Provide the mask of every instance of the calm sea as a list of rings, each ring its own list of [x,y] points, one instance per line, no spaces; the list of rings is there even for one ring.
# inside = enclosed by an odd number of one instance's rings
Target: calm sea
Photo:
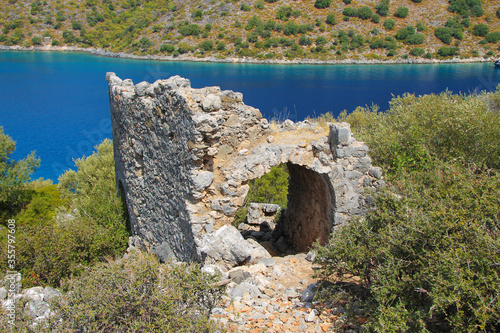
[[[471,92],[481,90],[493,90],[500,82],[500,71],[494,69],[492,64],[391,65],[276,65],[228,64],[144,61],[99,57],[86,54],[54,52],[22,52],[0,51],[0,126],[17,142],[16,159],[22,158],[34,149],[41,160],[41,167],[36,171],[34,178],[42,177],[57,180],[58,176],[67,169],[74,167],[73,159],[90,155],[94,147],[105,138],[111,137],[107,88],[105,73],[111,70],[123,79],[130,78],[136,83],[143,81],[153,82],[158,79],[178,75],[190,79],[193,87],[217,86],[244,93],[244,103],[259,108],[265,117],[298,120],[330,111],[336,115],[346,108],[350,112],[358,106],[377,104],[384,110],[392,96],[409,92],[418,94],[437,93],[447,89],[456,92]]]

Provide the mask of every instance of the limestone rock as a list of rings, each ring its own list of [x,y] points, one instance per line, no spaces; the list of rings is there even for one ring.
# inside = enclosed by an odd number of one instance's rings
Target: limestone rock
[[[219,110],[222,106],[221,100],[219,96],[212,94],[208,94],[202,101],[202,107],[205,112],[211,112],[209,111]]]
[[[252,257],[253,247],[247,242],[246,242],[237,229],[231,226],[224,226],[212,234],[207,234],[203,239],[203,245],[200,250],[202,255],[205,255],[216,261],[223,262],[226,266],[231,267],[243,264],[249,261]]]
[[[228,272],[229,278],[233,280],[236,284],[239,284],[251,277],[251,274],[241,269],[236,269]]]
[[[306,288],[302,294],[301,299],[304,302],[312,302],[316,293],[317,285],[317,283],[312,283],[314,284],[311,284]]]
[[[281,206],[274,204],[250,203],[247,214],[247,223],[253,225],[259,225],[265,222],[273,221],[276,214],[279,210]]]
[[[259,263],[260,259],[264,258],[268,258],[272,256],[269,253],[264,247],[254,240],[250,238],[246,240],[246,243],[250,245],[252,249],[251,253],[251,257],[249,263],[251,264],[255,264]]]
[[[371,167],[368,174],[377,179],[381,179],[382,177],[382,169],[379,167]]]
[[[149,83],[143,81],[143,82],[138,83],[135,87],[135,94],[138,96],[144,96],[146,92],[146,90],[149,86]]]
[[[211,185],[212,182],[215,177],[213,173],[209,171],[201,171],[201,172],[197,174],[192,177],[194,188],[197,191],[202,191],[206,188]]]
[[[244,296],[245,292],[249,294],[250,296],[254,297],[259,296],[260,292],[257,286],[247,283],[241,283],[233,288],[230,292],[229,295],[231,298],[242,297]]]

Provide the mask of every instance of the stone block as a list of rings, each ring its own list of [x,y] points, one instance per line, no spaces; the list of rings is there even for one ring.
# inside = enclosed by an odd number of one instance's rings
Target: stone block
[[[221,109],[222,105],[220,97],[218,95],[210,94],[203,99],[201,104],[203,111],[208,112],[209,112]]]

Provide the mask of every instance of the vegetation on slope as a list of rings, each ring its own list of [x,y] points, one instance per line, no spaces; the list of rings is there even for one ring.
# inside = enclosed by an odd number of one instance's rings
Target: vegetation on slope
[[[349,115],[344,114],[342,120],[350,122],[358,138],[365,140],[371,149],[371,155],[375,163],[384,167],[388,187],[374,195],[375,204],[367,216],[335,231],[328,245],[318,248],[323,277],[334,282],[360,279],[359,289],[346,288],[351,301],[350,306],[358,312],[351,312],[353,321],[360,320],[370,332],[492,332],[500,329],[500,91],[467,96],[446,93],[417,97],[412,95],[395,98],[387,112],[381,113],[375,109],[359,108]],[[326,289],[330,292],[339,288],[337,284]]]
[[[59,179],[58,185],[43,179],[30,181],[30,177],[40,162],[33,153],[18,161],[12,160],[11,155],[15,149],[15,142],[0,129],[0,213],[2,224],[0,237],[0,278],[8,271],[21,272],[23,288],[49,285],[61,288],[62,296],[49,301],[53,315],[41,325],[33,325],[33,319],[27,312],[20,310],[16,313],[15,327],[10,326],[7,315],[0,316],[0,331],[47,332],[74,332],[78,331],[101,332],[128,332],[132,331],[153,332],[213,332],[216,328],[213,323],[208,321],[211,310],[219,301],[225,288],[216,283],[220,277],[202,273],[199,264],[160,263],[154,255],[133,251],[126,258],[119,259],[125,251],[129,237],[126,212],[115,185],[113,149],[111,140],[104,140],[92,155],[74,161],[78,170],[65,172]],[[7,245],[8,241],[6,224],[8,220],[15,220],[15,267],[8,267]],[[17,299],[16,309],[25,309],[28,299]]]
[[[188,1],[168,0],[157,1],[145,0],[35,0],[29,3],[16,0],[0,0],[0,43],[6,45],[37,46],[51,45],[58,46],[64,45],[107,49],[111,51],[179,57],[188,56],[199,57],[273,59],[277,60],[298,59],[337,60],[346,59],[371,60],[404,59],[418,57],[443,59],[456,56],[463,58],[482,56],[497,56],[500,39],[500,6],[493,1],[469,0],[432,1],[428,0],[360,0],[354,1],[336,0],[300,1],[276,0],[192,0]]]
[[[62,288],[62,296],[51,300],[53,316],[36,326],[32,325],[33,319],[22,311],[18,311],[15,330],[19,332],[216,332],[216,325],[208,320],[211,311],[220,301],[224,288],[217,285],[217,277],[202,273],[199,265],[165,263],[161,265],[155,255],[133,251],[128,258],[99,264],[87,269],[80,277],[64,281]],[[0,321],[0,329],[5,332],[10,331],[4,316]],[[18,299],[17,309],[24,309],[24,303]]]
[[[16,222],[16,270],[22,273],[24,287],[43,284],[58,286],[64,278],[79,274],[86,266],[123,253],[127,246],[128,234],[124,205],[118,196],[115,184],[113,150],[111,141],[106,140],[97,147],[97,151],[90,156],[76,161],[77,171],[68,171],[60,177],[59,185],[55,185],[50,181],[39,180],[28,182],[29,176],[34,170],[33,164],[26,162],[36,160],[33,153],[24,160],[15,162],[9,158],[15,148],[15,144],[10,137],[0,132],[0,140],[8,144],[0,146],[0,151],[8,165],[0,175],[0,196],[9,198],[10,209],[0,209],[4,222],[13,218]],[[7,228],[1,228],[0,256],[7,259]],[[8,270],[6,260],[1,260],[0,270],[3,274]],[[9,177],[14,172],[23,176],[15,178],[18,182],[14,184]],[[15,190],[18,196],[7,196]]]

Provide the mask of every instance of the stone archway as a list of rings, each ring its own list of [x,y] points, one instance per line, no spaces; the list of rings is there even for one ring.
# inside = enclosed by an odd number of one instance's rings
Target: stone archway
[[[318,240],[322,244],[326,243],[334,225],[335,211],[335,195],[334,190],[326,175],[319,174],[305,167],[288,163],[288,167],[290,174],[290,180],[288,198],[288,206],[285,214],[281,220],[281,225],[278,226],[283,235],[288,239],[295,250],[301,252],[307,252],[313,243]]]
[[[323,126],[305,121],[295,124],[288,120],[280,124],[271,124],[263,118],[259,110],[244,104],[242,94],[231,91],[221,91],[219,87],[192,89],[189,80],[178,77],[157,81],[152,84],[144,82],[134,85],[131,80],[121,80],[112,73],[108,73],[116,175],[123,183],[130,215],[135,245],[154,251],[164,259],[172,257],[182,260],[195,260],[200,258],[198,240],[204,235],[231,223],[236,210],[241,206],[248,191],[248,181],[260,177],[278,164],[287,163],[291,174],[291,206],[282,230],[298,250],[305,251],[315,239],[325,242],[333,228],[364,212],[366,204],[370,200],[364,189],[382,186],[380,169],[372,168],[367,146],[353,137],[348,123],[335,123]]]

